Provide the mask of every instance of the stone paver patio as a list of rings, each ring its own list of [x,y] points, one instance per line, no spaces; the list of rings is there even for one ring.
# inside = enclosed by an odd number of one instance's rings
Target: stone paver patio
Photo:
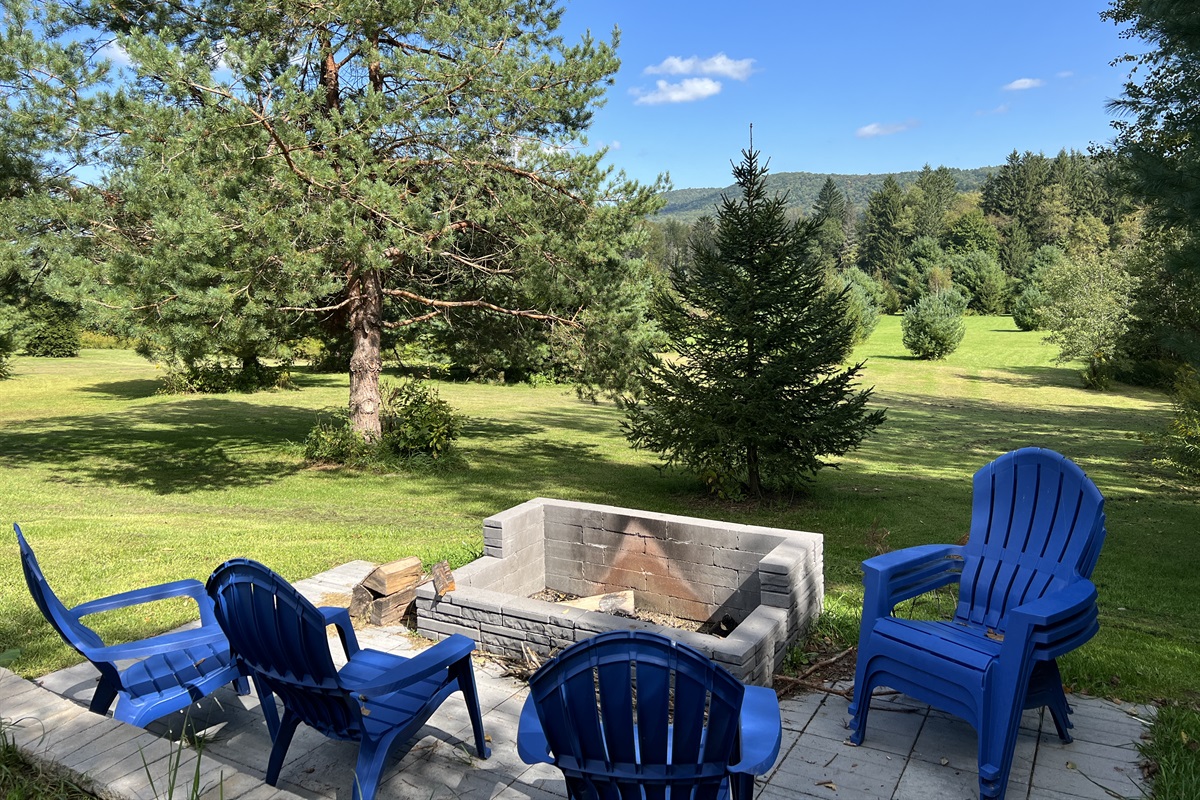
[[[757,796],[763,800],[871,798],[894,800],[976,799],[976,734],[966,723],[897,695],[876,698],[864,746],[845,745],[847,700],[838,694],[814,693],[791,698],[781,703],[785,738],[777,765],[759,784]],[[95,792],[106,798],[164,798],[167,766],[177,750],[161,734],[179,734],[183,715],[154,724],[151,733],[88,712],[84,706],[95,685],[95,670],[87,663],[28,682],[0,669],[0,716],[15,724],[7,733],[24,751],[76,775],[87,775]],[[452,696],[433,717],[405,758],[387,767],[377,797],[381,800],[439,800],[443,798],[561,800],[566,794],[560,772],[545,765],[529,768],[516,755],[515,734],[526,687],[493,662],[479,661],[476,670],[485,726],[494,754],[485,762],[474,757],[465,707],[458,695]],[[191,720],[205,741],[200,767],[201,782],[210,788],[204,798],[231,800],[349,800],[357,745],[329,740],[302,725],[294,738],[276,790],[262,783],[270,742],[256,699],[224,689],[191,711]],[[1098,800],[1144,796],[1136,746],[1153,715],[1153,708],[1074,696],[1074,744],[1061,745],[1048,715],[1026,712],[1008,790],[1008,800]],[[296,584],[315,603],[331,604],[371,569],[365,561],[352,563]],[[403,628],[372,628],[358,632],[362,646],[402,652],[418,646]],[[190,781],[197,767],[194,754],[185,750],[180,779]]]

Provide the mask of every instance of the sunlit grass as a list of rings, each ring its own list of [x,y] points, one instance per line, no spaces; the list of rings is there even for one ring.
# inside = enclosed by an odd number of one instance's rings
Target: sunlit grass
[[[532,497],[546,496],[816,531],[825,534],[826,581],[835,628],[854,636],[861,560],[875,553],[881,538],[892,549],[925,542],[957,542],[968,529],[971,473],[1005,451],[1027,445],[1049,446],[1073,458],[1093,477],[1107,498],[1109,536],[1095,578],[1100,590],[1102,632],[1063,663],[1066,679],[1078,689],[1135,699],[1188,696],[1200,671],[1200,608],[1192,588],[1198,571],[1197,492],[1154,466],[1137,435],[1163,424],[1171,411],[1164,395],[1123,385],[1104,395],[1082,390],[1075,369],[1058,366],[1040,334],[1018,332],[1008,318],[971,318],[961,349],[942,362],[917,362],[900,345],[899,318],[887,317],[855,357],[867,359],[865,379],[890,419],[862,448],[821,473],[807,497],[734,505],[710,500],[688,477],[658,472],[654,455],[631,450],[619,431],[620,414],[612,404],[579,401],[569,389],[439,383],[441,395],[471,419],[460,444],[468,468],[450,475],[412,474],[378,475],[304,467],[298,445],[321,409],[345,404],[346,377],[298,373],[301,390],[225,396],[157,396],[157,370],[131,353],[89,350],[76,360],[14,358],[15,377],[0,384],[0,522],[21,522],[52,584],[68,603],[181,576],[203,579],[223,559],[243,555],[261,560],[294,580],[352,559],[383,561],[411,554],[461,565],[482,550],[482,519]],[[38,675],[78,659],[43,622],[23,586],[14,543],[0,563],[0,649],[23,648],[15,668],[26,675]],[[103,636],[133,638],[179,623],[191,612],[184,607],[167,606],[99,622]]]

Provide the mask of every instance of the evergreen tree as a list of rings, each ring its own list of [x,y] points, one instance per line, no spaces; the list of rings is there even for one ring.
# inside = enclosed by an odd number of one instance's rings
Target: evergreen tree
[[[659,295],[656,314],[679,356],[669,361],[657,357],[645,377],[643,402],[626,404],[628,437],[635,446],[657,452],[667,465],[681,467],[699,475],[714,489],[731,495],[744,491],[754,496],[804,485],[833,456],[845,454],[884,421],[884,411],[865,408],[872,390],[856,390],[853,384],[863,365],[842,369],[854,335],[854,322],[848,318],[846,291],[830,293],[812,243],[816,233],[813,221],[787,222],[784,198],[767,198],[766,167],[759,165],[757,152],[743,150],[743,160],[732,171],[742,196],[723,198],[712,243],[697,250],[691,274],[673,276],[675,293]]]
[[[946,227],[946,216],[953,204],[956,196],[956,183],[953,175],[947,167],[941,166],[934,170],[926,163],[910,191],[917,199],[913,206],[913,237],[928,236],[935,239],[940,238]]]
[[[905,255],[905,240],[902,229],[903,211],[903,192],[893,177],[888,175],[880,189],[869,198],[860,239],[860,267],[869,274],[879,272],[887,280],[894,283],[898,273],[902,268]]]
[[[1023,227],[1018,222],[1014,222],[1009,225],[1001,244],[999,256],[1001,266],[1009,276],[1016,280],[1023,280],[1029,269],[1030,260],[1033,254],[1033,247],[1031,239]]]
[[[831,269],[840,265],[840,259],[846,245],[846,237],[844,225],[848,203],[844,194],[829,176],[822,186],[813,210],[813,216],[816,226],[816,241],[824,264]]]

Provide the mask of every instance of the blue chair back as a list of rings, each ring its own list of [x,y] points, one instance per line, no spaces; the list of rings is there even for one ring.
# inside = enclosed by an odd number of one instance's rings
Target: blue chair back
[[[1062,587],[1074,576],[1091,577],[1106,533],[1103,499],[1097,487],[1074,462],[1051,450],[1025,448],[1007,453],[979,470],[974,477],[970,538],[963,551],[964,562],[956,614],[957,621],[978,624],[1002,632],[1007,611]]]
[[[14,528],[18,540],[23,571],[28,588],[37,606],[45,618],[66,642],[83,655],[89,658],[88,651],[104,647],[104,643],[98,634],[82,623],[59,599],[50,587],[41,570],[35,555],[25,539],[19,526],[14,524]]]
[[[566,779],[571,797],[604,800],[635,797],[651,800],[685,796],[694,800],[712,800],[727,793],[727,767],[738,752],[739,719],[745,687],[726,671],[695,650],[657,634],[638,631],[618,631],[599,635],[570,647],[531,677],[530,688],[547,740]]]
[[[328,644],[325,616],[288,582],[263,565],[247,559],[235,559],[225,563],[209,580],[209,593],[215,603],[215,614],[236,657],[253,669],[273,692],[308,725],[331,738],[357,741],[361,739],[362,723],[360,709],[341,684]]]

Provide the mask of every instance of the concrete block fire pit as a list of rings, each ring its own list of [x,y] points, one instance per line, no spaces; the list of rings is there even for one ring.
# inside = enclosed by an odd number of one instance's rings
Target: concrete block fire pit
[[[600,505],[537,498],[484,520],[485,556],[454,572],[457,589],[438,599],[431,584],[420,587],[416,601],[418,632],[436,640],[458,632],[474,638],[481,649],[505,657],[524,659],[523,647],[545,658],[579,640],[613,629],[651,629],[697,648],[745,682],[770,686],[789,648],[821,613],[823,595],[823,538],[820,534],[730,523]],[[712,626],[724,620],[736,626],[727,636],[705,634],[529,598],[545,591],[584,596],[633,589],[638,608]]]

